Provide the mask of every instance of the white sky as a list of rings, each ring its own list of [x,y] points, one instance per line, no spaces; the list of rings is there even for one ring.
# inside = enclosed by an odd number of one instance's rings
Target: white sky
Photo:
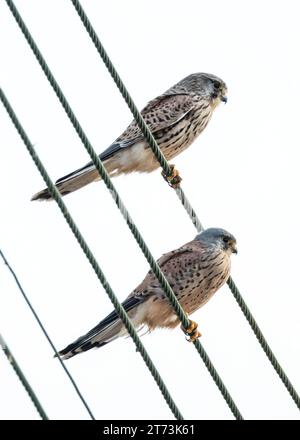
[[[228,104],[217,109],[208,127],[188,151],[174,160],[184,180],[182,186],[204,225],[226,228],[238,238],[239,255],[233,258],[232,275],[271,346],[295,387],[300,391],[299,322],[299,154],[299,1],[176,1],[121,1],[99,2],[86,0],[82,4],[125,83],[139,107],[190,73],[202,71],[218,74],[228,85]],[[31,203],[30,196],[45,186],[5,111],[0,104],[0,246],[15,269],[28,295],[59,350],[95,325],[111,310],[111,304],[72,235],[55,203]],[[131,115],[99,57],[70,2],[17,0],[16,4],[94,147],[99,153],[116,138],[132,119]],[[250,419],[299,419],[299,412],[268,361],[226,285],[205,307],[193,315],[203,335],[201,341],[245,418]],[[5,3],[0,2],[1,85],[53,180],[90,161]],[[67,364],[97,419],[172,419],[172,415],[131,341],[126,339],[72,358]],[[88,416],[27,307],[5,266],[0,262],[0,330],[51,419],[84,419]],[[95,254],[120,301],[142,280],[149,267],[103,183],[96,183],[67,197],[65,201]],[[156,331],[142,340],[186,419],[232,419],[231,413],[194,348],[186,342],[181,330]],[[155,257],[184,244],[195,236],[196,231],[175,195],[157,172],[150,175],[133,175],[113,180]],[[4,355],[0,352],[0,419],[29,419],[38,417]]]

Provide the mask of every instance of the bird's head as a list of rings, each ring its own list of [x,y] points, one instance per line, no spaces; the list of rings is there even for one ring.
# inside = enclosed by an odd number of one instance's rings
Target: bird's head
[[[201,96],[205,96],[211,101],[211,105],[215,108],[221,101],[225,103],[227,102],[227,87],[224,81],[218,77],[212,74],[204,73],[198,73],[187,76],[181,83],[185,84],[187,91],[195,93]]]
[[[196,236],[196,240],[200,241],[204,246],[211,246],[222,250],[230,254],[233,253],[237,254],[236,240],[234,236],[230,233],[223,229],[219,228],[208,228]]]

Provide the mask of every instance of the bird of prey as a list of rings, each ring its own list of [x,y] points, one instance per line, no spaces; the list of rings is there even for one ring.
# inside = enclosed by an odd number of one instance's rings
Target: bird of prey
[[[237,253],[236,240],[233,235],[223,229],[217,228],[209,228],[199,234],[191,241],[179,248],[165,254],[159,259],[158,263],[186,314],[191,314],[204,305],[212,296],[227,280],[230,274],[230,257],[232,253]],[[122,304],[132,321],[136,329],[139,330],[146,325],[150,331],[156,328],[175,328],[180,321],[152,270],[150,270],[144,279],[125,300]],[[127,335],[127,331],[117,313],[113,311],[85,335],[80,337],[58,353],[63,359],[67,359],[77,354],[95,347],[101,347],[121,336]],[[197,328],[197,324],[191,320],[189,328],[184,330],[190,341],[193,341],[201,335]]]
[[[211,74],[203,73],[196,73],[188,76],[169,89],[164,93],[148,103],[141,113],[167,160],[172,159],[191,145],[195,138],[204,130],[210,119],[215,108],[222,101],[227,103],[227,87],[221,79]],[[99,156],[110,176],[116,176],[133,172],[151,172],[159,167],[159,163],[152,152],[135,120],[134,120],[120,136],[105,150]],[[89,163],[75,171],[57,180],[56,185],[62,196],[77,190],[90,183],[100,179],[99,174],[93,163]],[[164,176],[172,187],[177,187],[181,179],[172,164],[172,176]],[[52,198],[47,188],[33,195],[32,200],[48,200]]]

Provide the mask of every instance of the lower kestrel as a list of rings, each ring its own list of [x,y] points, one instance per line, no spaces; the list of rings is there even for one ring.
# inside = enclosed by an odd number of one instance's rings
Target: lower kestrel
[[[227,88],[225,83],[219,78],[211,74],[203,73],[196,73],[188,76],[169,89],[164,93],[148,103],[141,113],[167,160],[172,159],[190,146],[197,137],[206,127],[216,107],[222,101],[227,103]],[[152,152],[136,122],[134,120],[122,134],[103,152],[99,156],[110,176],[116,176],[133,172],[151,172],[159,167],[159,163]],[[90,183],[100,179],[99,174],[93,163],[90,162],[81,168],[57,180],[56,185],[62,196],[77,190]],[[47,188],[33,195],[32,200],[48,200],[53,199]],[[176,187],[180,181],[177,171],[172,167],[173,172],[171,176],[166,177],[171,186]]]
[[[232,253],[237,253],[236,240],[233,235],[223,229],[215,228],[209,228],[199,234],[191,241],[179,248],[165,254],[159,259],[158,263],[186,314],[190,315],[205,304],[213,295],[227,280],[230,274],[230,258]],[[122,304],[137,330],[145,326],[151,331],[157,328],[175,328],[180,321],[152,270],[150,270],[142,282],[127,298]],[[103,346],[119,337],[127,335],[126,329],[117,313],[113,311],[96,326],[86,334],[75,341],[58,353],[63,359],[67,359],[77,354],[95,347]],[[185,331],[192,342],[200,335],[195,322],[190,320],[190,328]]]

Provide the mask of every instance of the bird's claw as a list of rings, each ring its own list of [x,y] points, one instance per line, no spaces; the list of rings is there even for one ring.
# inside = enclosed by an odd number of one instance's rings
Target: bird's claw
[[[178,188],[182,179],[179,174],[178,170],[175,169],[175,165],[170,165],[171,173],[172,174],[168,175],[163,171],[162,170],[162,175],[169,185],[170,186],[175,189]]]
[[[198,326],[199,325],[195,322],[191,320],[189,322],[189,326],[187,329],[183,327],[183,324],[181,327],[182,331],[183,330],[187,337],[187,339],[189,342],[193,342],[201,336],[201,333],[197,330]]]

